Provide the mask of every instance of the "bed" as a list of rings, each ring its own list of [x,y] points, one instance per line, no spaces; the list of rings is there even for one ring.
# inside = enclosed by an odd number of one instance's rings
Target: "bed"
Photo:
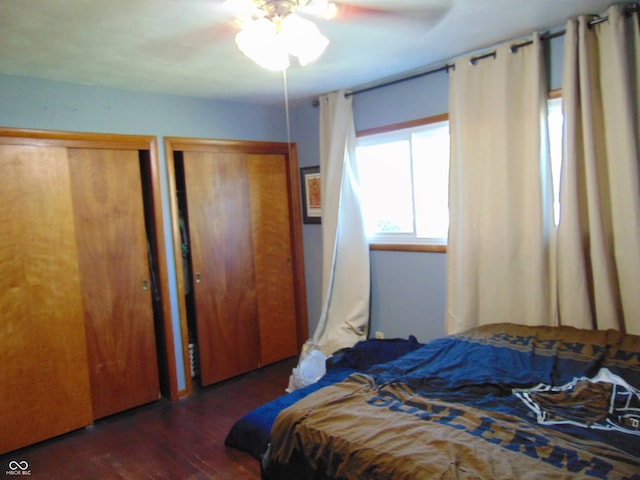
[[[563,327],[532,327],[501,324],[485,326],[420,345],[388,361],[346,368],[344,377],[321,385],[272,414],[268,450],[261,457],[264,478],[270,480],[484,478],[575,478],[640,479],[640,337],[612,331],[594,331]]]

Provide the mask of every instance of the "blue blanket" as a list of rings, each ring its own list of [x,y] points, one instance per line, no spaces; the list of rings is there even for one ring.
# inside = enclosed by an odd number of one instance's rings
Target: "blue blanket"
[[[365,372],[373,366],[390,361],[416,349],[422,345],[411,335],[408,339],[372,339],[357,343],[354,347],[343,349],[335,353],[328,359],[326,364],[327,372],[318,382],[280,397],[259,407],[245,415],[234,423],[225,440],[225,445],[244,451],[259,459],[266,450],[270,440],[271,427],[280,411],[312,393],[324,387],[343,380],[354,372]]]

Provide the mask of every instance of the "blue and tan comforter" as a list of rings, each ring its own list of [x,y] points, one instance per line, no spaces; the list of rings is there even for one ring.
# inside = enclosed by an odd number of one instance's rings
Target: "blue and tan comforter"
[[[588,331],[565,327],[529,327],[504,324],[481,327],[463,334],[435,340],[395,360],[371,368],[365,373],[356,373],[341,382],[319,390],[281,412],[274,423],[270,447],[262,463],[268,479],[341,479],[520,478],[636,478],[640,479],[640,338],[613,331]]]

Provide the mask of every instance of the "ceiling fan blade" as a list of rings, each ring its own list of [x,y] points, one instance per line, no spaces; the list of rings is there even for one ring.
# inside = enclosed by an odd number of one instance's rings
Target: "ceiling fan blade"
[[[402,21],[416,23],[433,23],[444,16],[452,6],[453,0],[407,1],[371,1],[365,2],[361,0],[343,0],[335,2],[338,9],[336,21],[341,22],[365,22]]]
[[[183,26],[176,31],[172,32],[162,32],[141,48],[144,53],[153,57],[173,62],[184,63],[196,57],[216,45],[233,39],[238,30],[237,18],[243,12],[241,8],[243,3],[251,2],[251,0],[243,0],[239,3],[228,0],[162,0],[169,4],[176,17],[176,26]]]
[[[152,40],[141,48],[144,53],[153,57],[173,62],[182,63],[186,62],[200,55],[216,45],[219,45],[234,38],[237,30],[228,20],[221,23],[217,23],[200,27],[194,27],[186,31],[171,35],[159,36]]]

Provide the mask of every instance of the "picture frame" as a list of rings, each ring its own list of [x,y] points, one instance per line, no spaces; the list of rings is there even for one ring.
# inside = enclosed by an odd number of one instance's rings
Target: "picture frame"
[[[300,174],[302,197],[303,223],[308,224],[320,224],[322,215],[321,208],[321,185],[320,170],[319,166],[313,166],[300,168]]]

